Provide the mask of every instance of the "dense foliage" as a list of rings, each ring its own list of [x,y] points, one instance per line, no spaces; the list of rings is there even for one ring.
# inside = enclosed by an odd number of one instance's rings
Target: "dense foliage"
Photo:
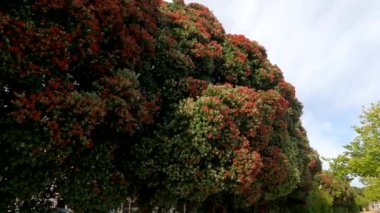
[[[345,146],[346,152],[338,158],[334,163],[341,166],[349,170],[351,174],[358,175],[362,177],[380,177],[380,161],[379,157],[380,149],[380,102],[371,105],[370,109],[365,109],[363,115],[360,116],[361,120],[361,126],[357,126],[354,128],[358,136],[352,141],[349,145]]]
[[[326,213],[353,213],[360,212],[360,207],[365,207],[367,203],[363,198],[363,190],[359,188],[351,187],[347,181],[336,176],[330,171],[323,171],[316,175],[310,192],[305,199],[305,203],[300,203],[292,202],[289,199],[276,201],[268,208],[266,212],[288,212],[317,213],[321,212]]]
[[[360,209],[358,207],[355,199],[357,194],[347,181],[343,180],[338,177],[334,176],[331,172],[324,171],[324,172],[319,174],[318,177],[320,187],[323,191],[327,192],[332,199],[332,209],[336,212],[359,212]]]
[[[280,69],[270,63],[263,47],[241,35],[228,35],[207,7],[197,4],[185,5],[181,0],[173,3],[138,0],[96,0],[92,1],[78,0],[55,1],[37,0],[0,2],[0,210],[33,209],[42,211],[50,206],[48,198],[61,197],[70,208],[78,212],[103,211],[119,206],[128,197],[137,197],[141,208],[156,206],[169,207],[184,203],[193,208],[213,210],[217,208],[250,208],[264,210],[269,203],[287,199],[303,203],[307,193],[312,188],[314,175],[321,169],[318,155],[309,145],[300,121],[303,106],[296,100],[294,87],[285,81]]]
[[[363,197],[366,201],[362,203],[367,203],[371,201],[376,201],[380,199],[380,142],[380,101],[371,105],[368,109],[364,109],[363,114],[360,116],[362,125],[353,127],[358,135],[350,144],[345,146],[346,151],[330,162],[331,170],[338,176],[350,179],[353,176],[360,177],[365,186],[363,193]]]

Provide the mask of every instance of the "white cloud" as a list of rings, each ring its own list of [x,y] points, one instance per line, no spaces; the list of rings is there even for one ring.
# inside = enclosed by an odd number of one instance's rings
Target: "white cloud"
[[[305,114],[302,118],[303,125],[308,131],[308,136],[311,146],[317,149],[321,157],[328,158],[333,158],[335,157],[344,151],[343,147],[339,141],[340,132],[336,129],[334,124],[329,121],[325,121],[311,114]],[[323,161],[323,168],[327,169],[329,168],[327,163]]]

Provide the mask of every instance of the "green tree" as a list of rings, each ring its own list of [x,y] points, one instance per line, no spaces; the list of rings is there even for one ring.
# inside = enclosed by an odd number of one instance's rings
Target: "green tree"
[[[368,210],[368,204],[370,203],[370,199],[368,199],[368,197],[364,192],[365,188],[363,188],[353,187],[356,197],[355,200],[358,206],[361,209],[367,208]]]
[[[356,192],[357,202],[359,206],[364,207],[371,201],[375,201],[380,199],[379,195],[380,189],[380,158],[379,160],[380,152],[380,102],[372,104],[369,108],[363,110],[363,115],[360,116],[362,125],[353,127],[358,135],[350,144],[345,146],[346,151],[334,159],[330,160],[330,169],[335,176],[347,182],[351,181],[353,177],[360,177],[362,182],[366,186],[361,190]]]
[[[363,182],[366,186],[363,191],[363,193],[366,199],[370,201],[376,201],[380,200],[380,178],[365,178],[364,177]]]
[[[356,198],[357,194],[356,194],[354,189],[350,186],[349,182],[334,175],[334,173],[328,171],[324,171],[318,175],[318,179],[319,189],[329,194],[333,200],[332,205],[334,212],[360,212],[358,206],[356,202]]]
[[[349,145],[345,146],[346,150],[345,155],[348,159],[347,165],[351,172],[362,177],[380,177],[380,102],[377,103],[372,104],[370,108],[364,109],[363,113],[364,114],[360,116],[361,120],[361,126],[355,126],[355,130],[358,135]]]
[[[364,192],[366,199],[371,200],[378,200],[380,188],[379,182],[380,174],[380,102],[372,104],[369,108],[363,110],[363,115],[360,116],[362,125],[353,127],[358,135],[350,144],[345,146],[346,151],[333,160],[330,164],[332,171],[342,177],[346,177],[349,181],[352,176],[356,176],[361,178],[363,183],[366,185]]]

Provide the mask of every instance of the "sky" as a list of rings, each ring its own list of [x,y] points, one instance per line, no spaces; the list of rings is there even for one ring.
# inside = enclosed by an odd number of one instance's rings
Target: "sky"
[[[351,142],[356,136],[352,126],[361,124],[358,117],[362,112],[362,106],[368,107],[370,103],[380,101],[380,1],[376,0],[245,0],[187,0],[186,3],[193,2],[198,2],[208,7],[222,24],[227,33],[242,34],[249,38],[258,42],[265,47],[270,61],[280,67],[284,74],[286,80],[294,85],[296,89],[297,96],[304,106],[302,119],[303,125],[307,131],[311,146],[319,152],[320,156],[330,158],[335,157],[344,151],[343,146]],[[328,164],[324,161],[323,167],[327,170]]]

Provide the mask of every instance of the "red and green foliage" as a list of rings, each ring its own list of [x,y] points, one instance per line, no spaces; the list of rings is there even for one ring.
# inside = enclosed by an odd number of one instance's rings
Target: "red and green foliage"
[[[162,185],[157,183],[152,187],[157,189],[157,195],[153,195],[153,199],[162,200],[163,194],[169,194],[179,199],[184,199],[193,202],[201,202],[210,197],[230,196],[228,205],[232,205],[236,207],[246,207],[259,203],[264,203],[281,198],[292,193],[297,190],[310,190],[313,176],[320,168],[318,158],[308,146],[301,133],[290,134],[288,120],[292,118],[292,113],[289,102],[276,90],[263,91],[241,86],[234,87],[230,84],[220,85],[209,84],[205,90],[203,86],[206,82],[187,79],[194,83],[192,87],[184,87],[185,93],[188,89],[191,94],[200,94],[183,100],[179,104],[172,118],[163,123],[164,128],[158,131],[153,139],[145,140],[138,144],[136,153],[150,160],[141,164],[137,170],[139,178],[144,179],[149,183],[151,177],[163,176],[167,184]],[[204,89],[201,94],[194,92],[198,89]],[[167,161],[162,158],[166,155],[171,157]],[[148,151],[147,147],[156,147]],[[299,181],[303,174],[304,181]]]
[[[141,132],[144,125],[152,124],[159,107],[153,91],[145,91],[139,81],[137,73],[144,68],[142,57],[154,57],[156,26],[156,20],[158,1],[119,1],[115,0],[101,1],[38,1],[25,1],[0,12],[0,50],[1,141],[1,197],[9,199],[8,206],[18,197],[28,203],[28,199],[53,186],[66,203],[76,210],[110,208],[118,205],[125,199],[128,181],[115,160],[117,153],[129,150],[119,151],[118,147],[131,141],[130,137]]]
[[[319,185],[321,190],[327,192],[332,199],[332,206],[337,212],[340,209],[347,209],[344,211],[355,212],[360,212],[357,205],[355,199],[357,195],[353,188],[349,184],[349,183],[335,176],[330,172],[325,171],[318,174],[317,177],[317,182]]]
[[[182,201],[198,207],[208,203],[225,203],[234,208],[265,205],[269,202],[288,197],[302,199],[311,188],[314,176],[320,168],[318,156],[310,147],[300,121],[303,106],[296,100],[294,87],[284,80],[281,70],[270,62],[263,47],[241,35],[228,35],[207,7],[194,3],[186,5],[181,1],[169,3],[159,1],[123,0],[68,0],[64,1],[26,0],[0,3],[0,187],[0,209],[12,209],[17,198],[20,208],[37,208],[47,198],[59,196],[73,209],[79,212],[105,210],[118,206],[129,196],[137,197],[141,205],[174,206]]]

